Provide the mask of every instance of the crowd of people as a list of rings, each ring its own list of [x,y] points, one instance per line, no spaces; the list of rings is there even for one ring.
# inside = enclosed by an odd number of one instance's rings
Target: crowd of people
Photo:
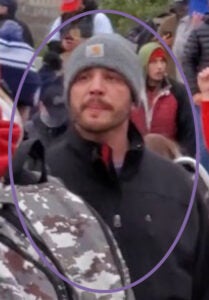
[[[8,140],[13,103],[23,74],[35,50],[32,36],[26,24],[16,18],[17,0],[0,0],[0,214],[0,299],[9,300],[37,299],[44,300],[71,300],[75,299],[92,300],[137,300],[141,299],[164,300],[209,300],[209,70],[208,47],[209,37],[207,13],[190,13],[188,0],[174,0],[170,12],[155,26],[167,45],[171,48],[183,69],[192,93],[196,111],[200,141],[200,152],[199,179],[195,178],[197,145],[191,104],[181,76],[164,46],[149,33],[148,39],[137,39],[138,45],[134,47],[128,38],[118,34],[107,15],[97,12],[72,22],[53,35],[46,46],[41,67],[31,66],[20,93],[12,131],[13,179],[9,173]],[[97,0],[62,0],[60,8],[60,13],[49,32],[71,17],[84,12],[98,9]],[[139,280],[156,266],[175,242],[181,228],[185,229],[171,254],[152,276],[130,289],[113,293],[112,289],[119,289]],[[13,200],[11,184],[14,180],[22,221],[18,216]],[[39,256],[29,242],[30,236],[40,250]],[[78,286],[71,285],[58,276],[57,272]],[[188,211],[190,215],[186,225],[182,228]],[[193,184],[196,180],[198,188],[193,192]],[[23,230],[25,221],[28,233]],[[40,256],[45,255],[46,261]]]

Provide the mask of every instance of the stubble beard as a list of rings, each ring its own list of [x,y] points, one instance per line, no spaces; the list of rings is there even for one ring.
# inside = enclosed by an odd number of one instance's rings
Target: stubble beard
[[[123,125],[127,120],[128,119],[130,119],[130,112],[128,112],[125,116],[125,114],[122,116],[116,116],[118,115],[113,116],[111,120],[107,123],[100,123],[98,124],[95,120],[95,123],[91,122],[91,124],[90,124],[81,118],[79,115],[72,117],[72,122],[75,128],[80,132],[85,132],[89,134],[100,135],[102,135],[112,131]]]

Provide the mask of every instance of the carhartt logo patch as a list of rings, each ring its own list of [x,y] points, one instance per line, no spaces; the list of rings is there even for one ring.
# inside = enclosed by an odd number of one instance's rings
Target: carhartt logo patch
[[[102,44],[94,44],[96,45],[91,45],[86,47],[86,57],[104,57],[104,45]]]

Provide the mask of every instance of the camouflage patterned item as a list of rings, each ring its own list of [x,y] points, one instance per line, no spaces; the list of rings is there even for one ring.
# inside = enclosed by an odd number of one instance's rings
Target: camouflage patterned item
[[[27,225],[33,239],[50,262],[64,275],[72,281],[89,288],[106,290],[120,287],[129,284],[128,271],[117,246],[110,231],[101,219],[86,205],[82,199],[69,192],[61,183],[51,177],[48,182],[37,185],[17,186],[16,190],[21,210],[26,217]],[[94,294],[72,287],[61,280],[44,266],[36,252],[30,244],[22,230],[17,217],[15,208],[12,202],[11,188],[9,186],[0,188],[0,291],[1,299],[8,300],[17,300],[21,299],[30,300],[62,300],[66,299],[93,300],[134,300],[133,291],[120,292],[113,294]]]

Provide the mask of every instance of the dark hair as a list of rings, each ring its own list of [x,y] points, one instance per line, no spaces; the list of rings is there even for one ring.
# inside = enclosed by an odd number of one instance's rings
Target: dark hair
[[[132,28],[128,33],[126,37],[129,40],[133,43],[137,44],[136,53],[138,53],[138,52],[143,45],[153,40],[154,36],[154,35],[141,25],[137,25],[137,26]],[[157,31],[157,26],[152,19],[147,19],[146,22],[150,27],[156,31]]]
[[[82,37],[87,38],[91,36],[93,31],[93,15],[89,15],[89,16],[82,17],[82,18],[75,21],[63,27],[60,31],[61,37],[63,37],[70,29],[71,28],[75,27],[73,28],[79,27],[81,31]],[[61,19],[62,23],[74,16],[80,13],[86,12],[91,10],[95,10],[99,7],[98,6],[97,0],[83,0],[83,3],[84,7],[81,11],[77,12],[66,12],[61,15]]]
[[[184,14],[185,13],[184,11],[188,9],[189,1],[187,0],[181,0],[183,1],[175,2],[172,4],[171,4],[170,8],[170,12],[171,12],[175,14],[179,12],[180,14]]]
[[[96,10],[98,7],[98,5],[97,0],[83,0],[84,8],[85,6],[84,11]]]
[[[61,38],[62,38],[68,33],[70,29],[77,28],[79,29],[83,38],[88,38],[92,36],[93,28],[93,15],[89,15],[72,22],[69,24],[65,26],[60,30]],[[62,22],[66,21],[67,20],[76,14],[68,13],[66,13],[62,15]]]
[[[43,57],[43,62],[49,66],[51,70],[57,71],[61,70],[62,66],[62,61],[58,53],[54,51],[49,51],[45,53]]]

